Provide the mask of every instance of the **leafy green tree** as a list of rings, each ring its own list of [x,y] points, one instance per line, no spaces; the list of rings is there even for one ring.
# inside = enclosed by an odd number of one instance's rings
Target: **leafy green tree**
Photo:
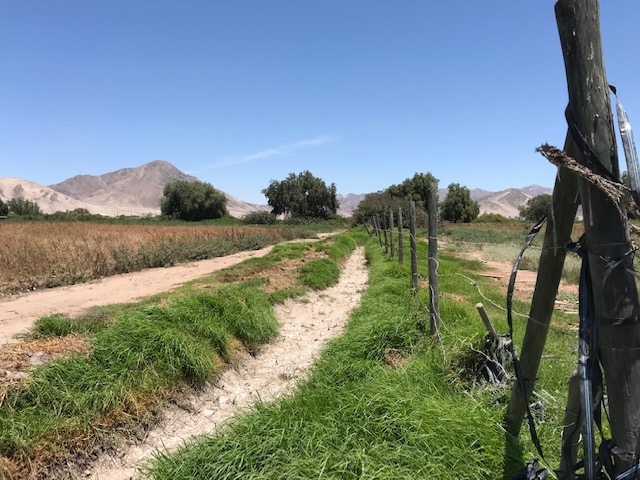
[[[478,202],[472,200],[469,189],[456,183],[453,183],[448,186],[448,192],[441,206],[441,215],[444,220],[451,221],[455,223],[459,221],[467,223],[473,221],[479,214],[479,207]]]
[[[404,228],[409,226],[409,200],[392,195],[386,191],[383,192],[379,192],[367,194],[360,202],[352,214],[352,223],[356,225],[370,222],[372,217],[378,214],[380,218],[388,218],[388,214],[389,210],[393,211],[395,218],[397,214],[398,208],[402,208]],[[416,209],[416,226],[423,227],[427,225],[427,216],[425,210],[421,209]]]
[[[202,182],[189,182],[180,180],[166,184],[163,191],[164,195],[161,201],[161,212],[163,216],[188,221],[198,221],[206,219],[214,219],[223,217],[227,214],[226,205],[226,199],[225,195],[214,188],[211,184]]]
[[[9,208],[7,204],[0,199],[0,216],[4,216],[8,215],[9,211]]]
[[[291,172],[283,181],[272,180],[267,188],[262,191],[272,209],[272,213],[278,215],[283,214],[289,217],[304,217],[326,219],[336,215],[338,205],[336,185],[332,183],[329,188],[324,181],[314,176],[308,170],[297,175]]]
[[[7,203],[8,208],[11,213],[22,216],[27,215],[41,215],[42,211],[36,202],[28,200],[21,198],[11,198]]]
[[[386,192],[393,196],[415,201],[419,206],[423,208],[426,206],[430,189],[435,183],[435,188],[438,188],[438,180],[430,173],[415,173],[413,177],[405,179],[400,185],[393,185],[387,188]]]
[[[538,220],[549,213],[552,203],[552,196],[548,194],[542,194],[528,200],[528,201],[525,205],[518,208],[520,218],[529,221],[534,222]]]

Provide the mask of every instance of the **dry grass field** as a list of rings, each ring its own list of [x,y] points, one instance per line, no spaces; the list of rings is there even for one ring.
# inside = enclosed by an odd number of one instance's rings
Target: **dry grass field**
[[[0,257],[0,295],[41,288],[72,284],[107,276],[152,267],[170,266],[178,262],[204,259],[233,253],[237,251],[254,249],[300,236],[300,231],[262,227],[230,226],[174,226],[124,225],[81,223],[37,223],[5,223],[0,226],[0,243],[2,250]]]

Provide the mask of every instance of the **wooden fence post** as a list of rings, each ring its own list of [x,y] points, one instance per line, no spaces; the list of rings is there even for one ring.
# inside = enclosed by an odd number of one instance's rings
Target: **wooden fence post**
[[[374,218],[376,223],[376,229],[379,242],[381,248],[383,246],[382,239],[381,228],[379,215],[377,213]]]
[[[610,422],[616,475],[630,467],[640,456],[640,341],[640,305],[633,269],[631,250],[625,218],[621,218],[614,204],[603,192],[580,179],[579,186],[585,221],[586,246],[589,252],[590,276],[592,281],[598,329],[597,345],[603,367],[610,413]],[[608,85],[604,65],[599,24],[599,4],[597,0],[559,0],[555,7],[556,16],[567,76],[570,118],[603,166],[615,178],[620,178]],[[608,264],[605,259],[619,260],[619,265],[607,271]],[[582,148],[576,148],[578,161],[585,163]]]
[[[388,254],[389,247],[388,236],[388,231],[386,215],[382,215],[382,228],[384,236],[384,250],[385,254]]]
[[[400,206],[398,209],[398,261],[401,266],[404,262],[403,229],[403,225],[402,210]]]
[[[438,266],[437,219],[438,221],[437,200],[437,187],[435,182],[430,182],[429,188],[429,192],[427,200],[429,241],[428,244],[428,256],[430,312],[430,334],[435,337],[439,337],[440,322],[439,299]]]
[[[395,256],[395,244],[394,227],[394,223],[393,210],[390,209],[389,214],[389,220],[390,252],[390,256],[393,257]]]
[[[414,292],[418,291],[419,284],[418,271],[416,243],[416,220],[415,201],[410,201],[410,247],[411,261],[412,283],[413,288]]]
[[[524,338],[520,355],[521,367],[526,389],[526,399],[523,399],[522,393],[518,385],[514,384],[505,418],[507,430],[514,436],[518,436],[525,414],[525,402],[529,402],[534,385],[547,336],[550,322],[555,305],[555,301],[566,255],[566,246],[570,240],[578,204],[578,182],[574,174],[563,167],[558,170],[552,197],[552,206],[548,217],[543,246],[541,252],[537,277]],[[574,154],[572,141],[568,135],[564,149],[570,156]]]

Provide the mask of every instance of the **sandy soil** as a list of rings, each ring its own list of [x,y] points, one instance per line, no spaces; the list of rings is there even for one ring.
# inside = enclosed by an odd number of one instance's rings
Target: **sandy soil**
[[[0,300],[0,345],[18,341],[15,336],[27,332],[37,318],[54,313],[62,313],[75,316],[91,307],[112,304],[134,302],[153,295],[173,289],[188,281],[196,279],[251,258],[263,257],[274,247],[269,246],[259,250],[240,252],[232,255],[179,265],[162,269],[151,269],[109,277],[91,282],[65,287],[31,292],[15,297]]]
[[[80,472],[69,472],[71,479],[90,478],[96,480],[120,480],[136,478],[140,475],[138,466],[158,451],[173,451],[195,436],[216,432],[224,422],[240,409],[248,407],[257,400],[268,401],[291,391],[304,376],[326,342],[342,331],[352,309],[358,305],[368,279],[363,250],[360,246],[346,263],[338,285],[319,292],[312,292],[299,299],[291,300],[276,308],[276,314],[281,326],[279,337],[273,342],[264,346],[255,358],[247,354],[239,359],[235,368],[230,368],[221,375],[215,385],[208,386],[203,392],[193,395],[179,406],[174,405],[168,408],[158,426],[151,430],[142,443],[124,446],[116,455],[106,455],[99,459],[91,469]]]

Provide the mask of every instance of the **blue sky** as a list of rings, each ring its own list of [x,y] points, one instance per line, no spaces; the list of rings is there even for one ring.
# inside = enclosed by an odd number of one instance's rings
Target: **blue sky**
[[[567,100],[565,73],[551,0],[434,1],[346,0],[0,0],[0,176],[16,177],[48,185],[81,173],[96,175],[161,159],[245,201],[265,203],[260,191],[272,180],[306,170],[337,186],[339,193],[364,193],[383,189],[418,172],[432,172],[444,188],[451,182],[492,191],[535,184],[552,187],[556,170],[533,150],[544,141],[562,146],[566,130],[563,113]],[[640,34],[640,3],[636,0],[602,1],[601,21],[608,80],[617,86],[627,113],[640,129]]]

